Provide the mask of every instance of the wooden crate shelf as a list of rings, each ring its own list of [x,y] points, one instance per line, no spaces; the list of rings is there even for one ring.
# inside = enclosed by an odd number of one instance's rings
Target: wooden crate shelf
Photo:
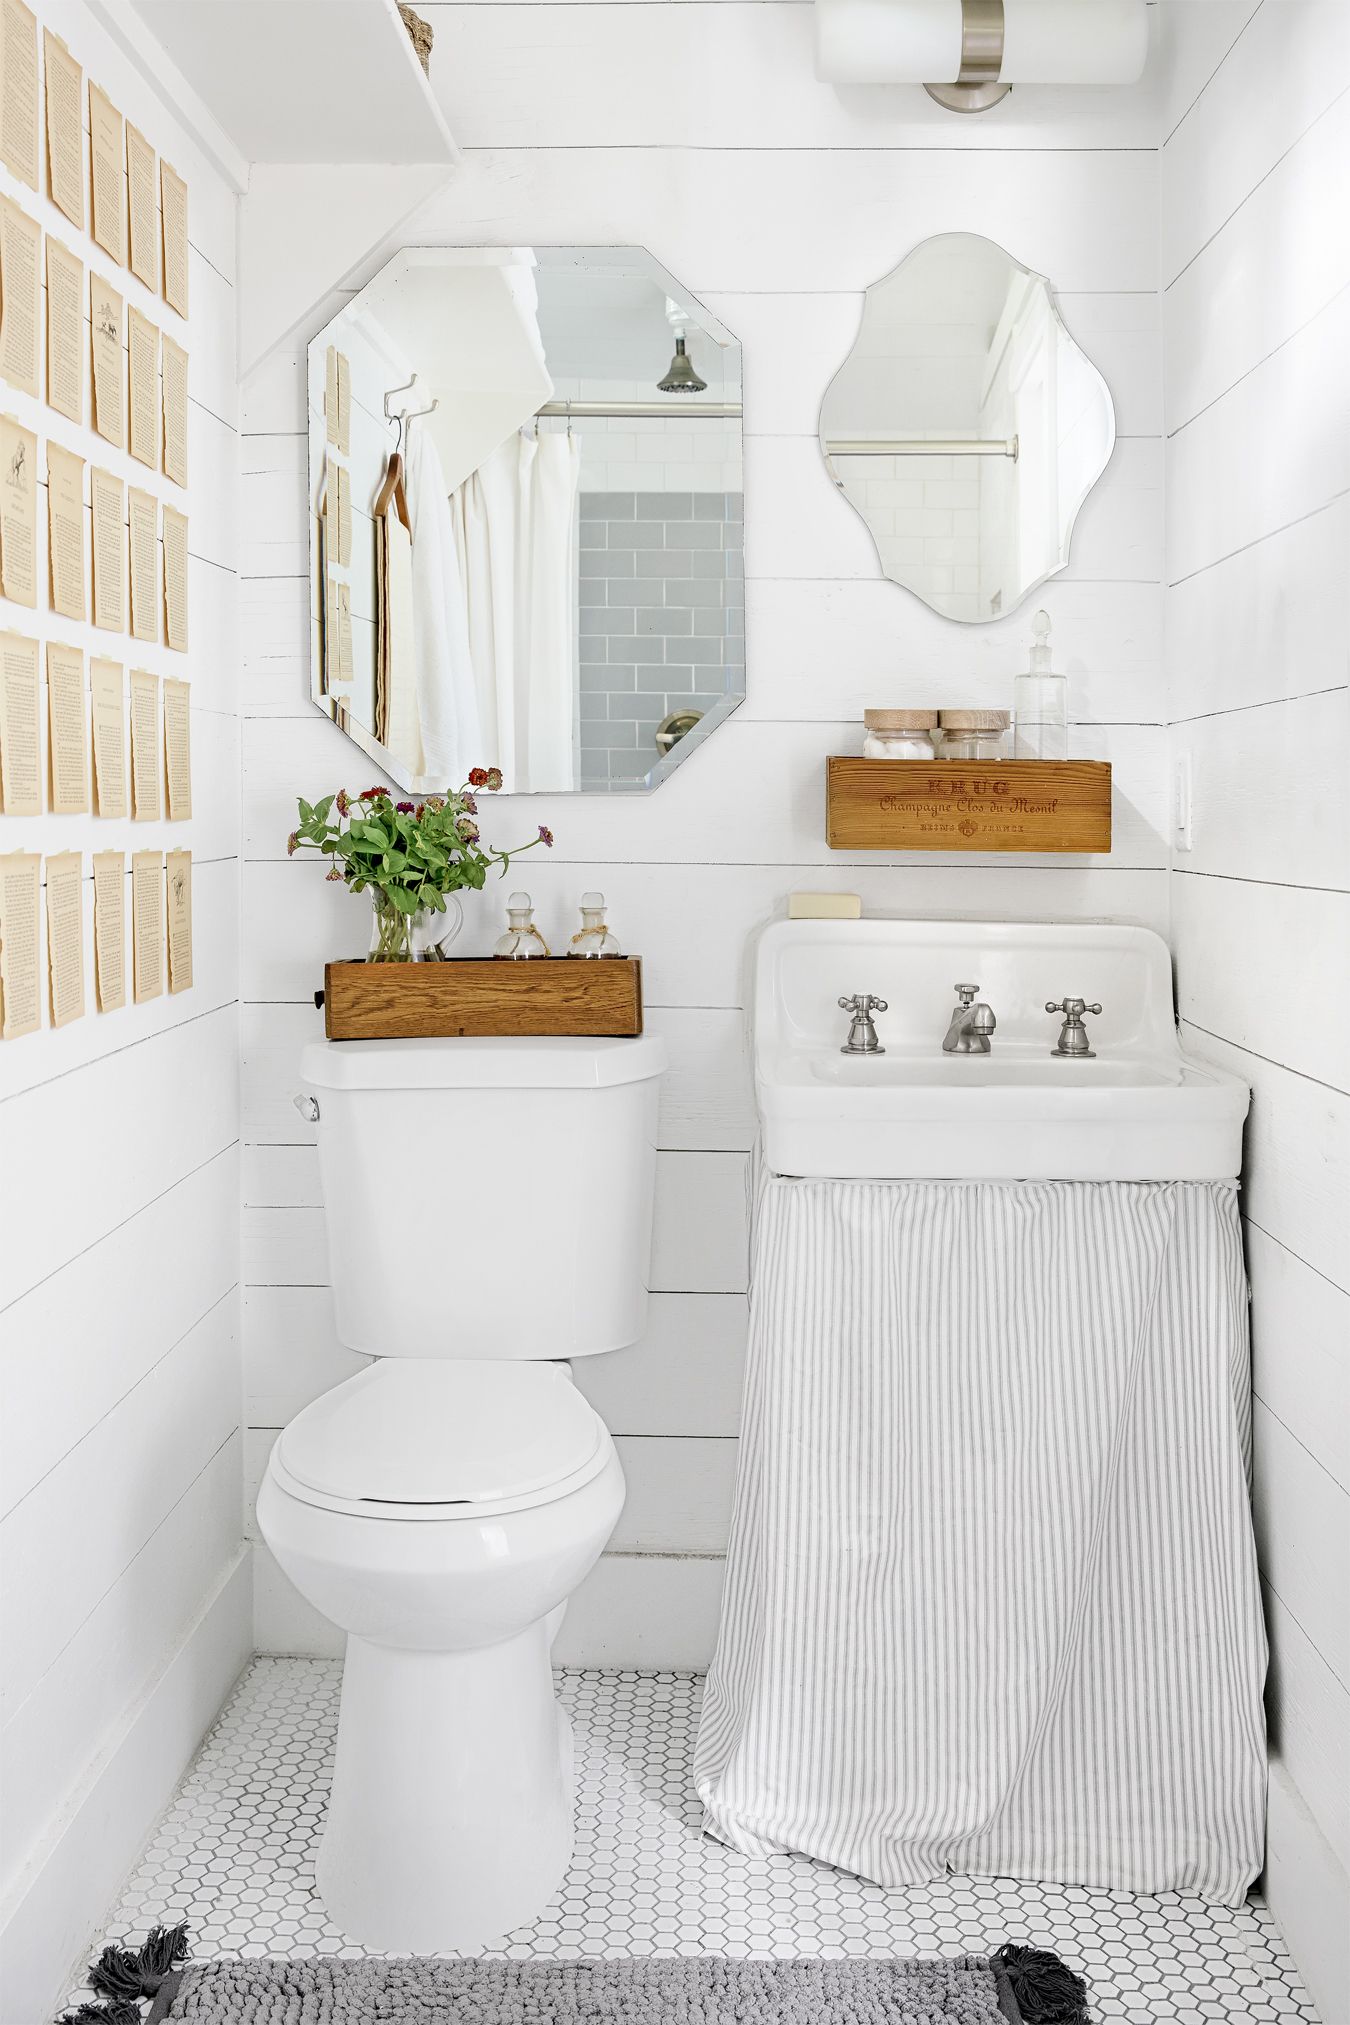
[[[832,755],[827,762],[827,841],[832,849],[996,853],[1108,853],[1111,847],[1111,766],[1098,762],[876,760]]]
[[[337,962],[325,966],[324,1013],[327,1039],[338,1040],[464,1036],[541,1036],[634,1037],[643,1032],[641,965],[639,957],[594,959],[558,958],[524,960],[454,959],[444,962],[404,964]]]

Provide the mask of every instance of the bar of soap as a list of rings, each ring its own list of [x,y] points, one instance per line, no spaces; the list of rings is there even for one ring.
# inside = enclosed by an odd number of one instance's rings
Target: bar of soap
[[[788,918],[793,920],[814,919],[859,919],[863,911],[859,895],[843,893],[793,892],[788,897]]]

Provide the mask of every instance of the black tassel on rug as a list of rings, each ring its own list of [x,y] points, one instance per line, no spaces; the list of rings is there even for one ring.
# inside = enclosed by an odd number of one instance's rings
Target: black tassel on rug
[[[189,1954],[186,1924],[181,1922],[171,1927],[153,1926],[138,1949],[107,1945],[88,1969],[88,1984],[97,1994],[94,2002],[84,2002],[61,2015],[56,2025],[143,2025],[143,2002],[154,1999],[166,1978]]]
[[[1005,1974],[1024,2025],[1088,2025],[1087,1984],[1054,1953],[1006,1943],[991,1956],[992,1965]]]
[[[56,2025],[142,2025],[142,2014],[139,2004],[129,2000],[119,2000],[114,2002],[81,2003],[75,2010],[63,2013]]]

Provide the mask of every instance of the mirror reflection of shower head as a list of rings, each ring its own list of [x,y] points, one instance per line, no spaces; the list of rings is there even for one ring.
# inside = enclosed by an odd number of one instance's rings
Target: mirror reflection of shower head
[[[677,330],[675,337],[675,350],[667,373],[658,383],[658,390],[667,393],[698,393],[706,390],[707,384],[698,374],[686,351],[686,341],[683,331]]]

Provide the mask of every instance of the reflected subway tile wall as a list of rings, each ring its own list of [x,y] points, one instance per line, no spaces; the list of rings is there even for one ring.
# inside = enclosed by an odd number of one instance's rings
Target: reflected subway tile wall
[[[663,718],[676,709],[706,710],[724,692],[744,688],[743,495],[739,492],[581,492],[580,497],[580,786],[587,790],[642,778],[658,758],[655,732]]]

